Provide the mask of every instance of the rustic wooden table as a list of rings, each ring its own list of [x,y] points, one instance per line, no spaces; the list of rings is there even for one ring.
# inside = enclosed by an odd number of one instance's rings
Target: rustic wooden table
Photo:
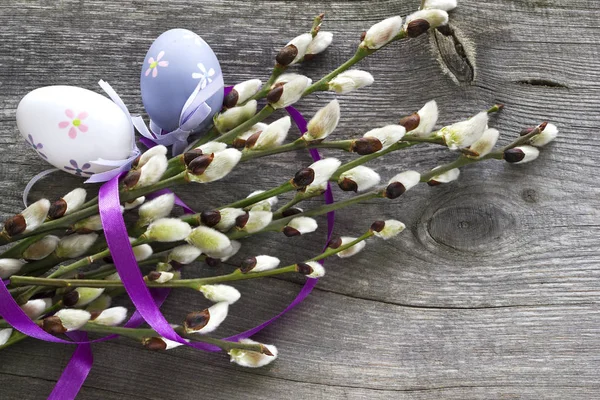
[[[493,161],[465,168],[459,182],[439,187],[417,187],[398,202],[373,201],[366,206],[337,213],[336,233],[359,235],[370,222],[381,217],[402,219],[409,227],[398,241],[373,242],[362,255],[347,261],[328,260],[328,273],[308,300],[258,336],[258,340],[278,345],[282,356],[268,368],[252,370],[231,365],[224,354],[208,354],[183,348],[163,353],[150,352],[126,338],[94,346],[95,365],[78,399],[338,399],[497,399],[600,399],[600,310],[599,192],[597,181],[600,75],[600,6],[592,0],[500,0],[492,2],[462,0],[451,18],[456,37],[428,36],[403,42],[364,61],[360,67],[372,72],[376,80],[370,88],[340,97],[343,115],[339,133],[358,134],[411,112],[433,97],[440,103],[442,122],[456,121],[500,101],[507,109],[491,121],[508,139],[522,128],[549,119],[561,127],[561,137],[534,163],[516,167]],[[96,82],[101,78],[111,83],[134,113],[143,112],[138,83],[142,59],[153,39],[168,28],[185,27],[202,35],[219,56],[227,84],[269,75],[275,51],[290,38],[308,29],[314,14],[326,12],[325,30],[334,32],[334,46],[300,71],[316,79],[352,54],[361,31],[388,15],[405,15],[418,7],[418,1],[335,1],[324,4],[308,1],[116,1],[87,0],[58,2],[7,0],[0,1],[0,218],[21,210],[21,193],[28,179],[47,167],[16,132],[15,110],[21,97],[36,87],[64,83],[99,91]],[[72,354],[72,347],[27,340],[0,353],[0,399],[45,399]],[[282,181],[310,158],[303,152],[263,159],[254,169],[241,168],[209,193],[197,185],[176,191],[194,207],[206,208]],[[246,329],[280,311],[298,292],[302,279],[286,278],[238,284],[243,296],[222,330],[225,335]],[[422,146],[408,152],[390,155],[374,164],[385,179],[408,166],[423,171],[453,157],[443,149]],[[295,240],[269,235],[266,242],[251,239],[252,250],[268,249],[290,263],[317,252],[323,242],[323,227],[319,233]],[[173,294],[163,309],[174,320],[206,304],[197,294],[186,291]],[[80,181],[64,174],[47,179],[33,190],[31,198],[40,198],[42,186],[56,197],[77,186]],[[310,115],[332,97],[329,93],[304,100],[298,108]]]

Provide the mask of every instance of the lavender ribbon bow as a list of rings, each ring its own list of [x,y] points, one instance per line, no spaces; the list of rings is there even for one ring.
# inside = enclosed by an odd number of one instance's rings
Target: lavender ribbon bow
[[[162,145],[167,146],[172,145],[172,152],[173,156],[181,154],[188,145],[187,139],[200,124],[211,114],[212,110],[210,106],[206,103],[213,95],[223,88],[224,84],[222,74],[219,72],[209,84],[202,88],[202,82],[199,82],[194,91],[189,97],[182,109],[180,116],[178,128],[170,132],[166,132],[159,127],[151,120],[148,128],[142,117],[138,116],[133,117],[132,121],[138,132],[142,135],[141,142],[150,147],[154,145]]]

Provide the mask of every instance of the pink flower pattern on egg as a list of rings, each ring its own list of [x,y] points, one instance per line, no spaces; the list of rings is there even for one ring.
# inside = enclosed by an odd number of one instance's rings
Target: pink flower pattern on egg
[[[154,57],[149,57],[148,62],[149,66],[145,72],[145,76],[149,76],[151,72],[154,79],[158,74],[158,67],[166,67],[169,65],[169,61],[163,60],[162,62],[161,60],[165,53],[164,51],[160,51],[155,61]]]
[[[62,129],[69,128],[68,134],[71,139],[76,139],[78,131],[86,133],[88,130],[88,126],[81,121],[88,117],[88,112],[81,112],[76,115],[74,111],[70,109],[65,109],[65,115],[70,119],[66,121],[61,121],[58,126]]]

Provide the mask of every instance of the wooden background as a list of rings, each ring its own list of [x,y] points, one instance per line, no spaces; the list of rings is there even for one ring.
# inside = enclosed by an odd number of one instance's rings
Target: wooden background
[[[441,107],[441,122],[453,122],[501,101],[507,109],[490,122],[509,140],[522,128],[548,119],[560,126],[562,136],[533,163],[515,167],[494,161],[465,168],[458,183],[434,188],[419,186],[397,202],[376,201],[338,213],[336,233],[359,235],[377,218],[399,218],[409,227],[395,242],[372,241],[365,252],[353,259],[327,261],[328,273],[308,300],[256,338],[278,346],[282,356],[268,368],[253,370],[231,365],[224,354],[207,354],[183,348],[155,354],[126,339],[94,346],[95,365],[78,399],[563,399],[600,399],[600,309],[599,191],[598,187],[600,79],[600,6],[593,0],[499,0],[491,2],[461,0],[451,16],[456,38],[426,37],[396,44],[359,65],[372,72],[377,82],[367,89],[340,97],[344,117],[336,137],[357,135],[410,113],[434,97]],[[0,217],[4,218],[21,210],[20,196],[27,180],[47,167],[19,136],[14,119],[17,103],[28,91],[44,85],[69,84],[100,91],[95,82],[102,78],[112,84],[134,112],[142,112],[138,81],[144,55],[154,38],[167,29],[181,27],[194,30],[210,43],[222,62],[226,83],[268,76],[276,50],[296,35],[306,31],[317,12],[327,13],[323,29],[334,32],[334,45],[319,59],[299,70],[316,79],[352,55],[361,32],[385,16],[410,14],[420,1],[335,1],[320,5],[310,1],[93,1],[1,0],[0,11]],[[29,340],[0,353],[0,397],[4,399],[43,399],[49,394],[74,348]],[[176,192],[200,210],[279,183],[310,161],[306,152],[272,157],[236,170],[225,182],[210,187],[190,186]],[[280,311],[298,292],[302,279],[287,278],[237,284],[243,295],[220,332],[226,335],[246,329]],[[317,253],[324,239],[324,218],[319,233],[289,240],[278,234],[251,240],[245,255],[268,250],[288,264]],[[447,150],[423,146],[373,163],[384,179],[408,167],[423,171],[454,158]],[[188,311],[206,306],[200,295],[185,291],[172,295],[164,310],[175,323]],[[44,180],[44,190],[56,198],[80,183],[76,178],[62,174]],[[309,116],[333,97],[329,93],[303,100],[299,108]],[[32,199],[42,196],[39,184],[32,193]],[[199,265],[193,273],[214,273]]]

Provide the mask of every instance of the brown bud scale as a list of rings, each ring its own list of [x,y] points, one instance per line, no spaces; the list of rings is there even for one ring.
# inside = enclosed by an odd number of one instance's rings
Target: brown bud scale
[[[350,191],[357,192],[358,190],[358,186],[356,182],[349,178],[344,178],[344,179],[338,182],[338,185],[342,191]]]
[[[8,219],[4,222],[4,229],[9,236],[12,237],[22,233],[26,230],[26,221],[23,215],[18,214]]]
[[[301,232],[294,228],[289,226],[287,226],[283,228],[283,231],[284,235],[288,237],[292,237],[301,235]]]
[[[206,309],[198,312],[193,312],[188,314],[184,322],[184,329],[188,332],[193,332],[198,331],[205,327],[208,323],[210,319],[210,312]]]
[[[314,180],[315,173],[312,168],[304,168],[297,172],[292,180],[292,184],[297,188],[305,187],[311,184]]]
[[[102,311],[103,310],[97,310],[95,311],[91,311],[90,314],[90,320],[92,321],[96,319],[101,315]]]
[[[227,95],[224,99],[223,106],[227,108],[231,108],[236,106],[238,102],[239,98],[239,96],[238,92],[234,89],[232,89]]]
[[[436,181],[432,179],[427,182],[428,185],[432,187],[442,185],[442,182]]]
[[[211,210],[209,211],[205,211],[201,213],[201,222],[207,226],[209,227],[213,227],[218,224],[221,220],[221,215],[219,210]]]
[[[372,231],[377,232],[381,232],[385,227],[385,221],[381,220],[380,220],[373,222],[370,228]]]
[[[166,350],[167,345],[165,341],[158,337],[153,337],[149,338],[145,338],[143,341],[143,344],[147,349],[155,351]]]
[[[124,179],[123,182],[126,188],[129,189],[133,188],[138,182],[141,176],[141,172],[139,171],[130,171]]]
[[[408,132],[412,131],[418,127],[420,123],[420,118],[419,114],[415,112],[415,113],[412,114],[408,116],[403,117],[399,122],[399,125],[404,126],[407,132]]]
[[[298,48],[294,45],[288,45],[280,50],[276,57],[276,61],[279,65],[283,66],[287,66],[291,64],[294,60],[298,54]]]
[[[150,281],[150,282],[158,280],[161,276],[161,272],[155,271],[150,271],[147,276],[148,281]]]
[[[426,32],[430,29],[430,23],[426,20],[422,19],[418,19],[413,21],[412,21],[408,24],[407,29],[407,33],[408,37],[413,38],[417,37]]]
[[[337,236],[333,238],[332,238],[330,242],[328,243],[328,247],[332,249],[336,249],[340,247],[342,245],[342,241],[341,237]]]
[[[393,182],[386,187],[385,196],[390,199],[395,199],[397,198],[406,192],[406,188],[405,187],[402,183],[398,182]]]
[[[282,86],[278,86],[270,90],[266,97],[267,101],[270,103],[275,103],[280,100],[281,97],[283,93],[283,84]]]
[[[245,146],[247,148],[252,148],[256,143],[262,132],[263,131],[259,131],[251,135],[251,136],[246,139]]]
[[[239,268],[242,273],[247,273],[251,271],[256,265],[257,261],[256,257],[248,257],[241,262]]]
[[[204,155],[197,157],[193,160],[192,160],[188,166],[188,170],[195,175],[199,175],[203,174],[212,162],[214,158],[214,153],[209,155]]]
[[[203,153],[201,149],[192,149],[183,154],[183,160],[185,165],[187,166],[196,158],[203,155]]]
[[[512,148],[514,149],[509,149],[504,152],[504,160],[510,163],[515,163],[519,162],[523,160],[525,156],[525,153],[520,149]]]
[[[261,344],[260,345],[260,353],[269,356],[274,356],[274,355],[265,345]]]
[[[62,198],[53,203],[50,207],[48,213],[48,217],[52,219],[56,219],[60,218],[65,215],[65,214],[67,210],[67,202]]]
[[[245,147],[246,145],[246,141],[245,139],[237,138],[232,142],[232,146],[237,149],[241,149]]]
[[[249,213],[244,213],[246,214],[241,215],[236,218],[236,227],[240,228],[241,229],[245,227],[249,219]]]
[[[66,307],[72,307],[76,305],[78,301],[80,296],[78,292],[74,290],[64,294],[62,299],[63,303]]]
[[[309,264],[303,263],[300,263],[296,264],[296,271],[304,275],[310,275],[312,272],[313,274],[313,269]]]
[[[360,155],[366,155],[374,153],[382,149],[383,146],[380,140],[374,137],[364,137],[359,139],[358,139],[353,142],[351,147],[351,151],[356,153]]]
[[[290,217],[288,216],[296,215],[302,213],[302,210],[301,210],[297,208],[291,208],[282,212],[282,216],[285,217]]]
[[[51,334],[61,334],[67,332],[67,329],[64,327],[60,318],[56,316],[50,316],[43,319],[42,324],[42,328],[47,332]]]

